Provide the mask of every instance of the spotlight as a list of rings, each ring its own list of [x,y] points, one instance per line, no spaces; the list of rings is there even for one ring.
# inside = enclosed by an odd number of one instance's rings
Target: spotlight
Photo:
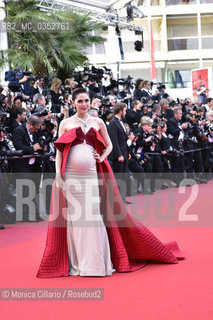
[[[137,40],[137,41],[134,42],[135,50],[138,51],[142,51],[143,44],[142,41]]]
[[[134,42],[136,52],[137,51],[142,51],[143,46],[144,47],[143,43],[144,45],[143,38],[143,33],[142,29],[141,31],[136,30],[135,33],[135,35],[139,35],[141,36],[141,40],[142,41],[138,40]]]

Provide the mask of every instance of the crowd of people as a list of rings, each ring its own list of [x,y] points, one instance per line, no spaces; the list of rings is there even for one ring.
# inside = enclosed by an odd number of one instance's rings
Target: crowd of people
[[[0,157],[1,171],[8,171],[16,173],[24,173],[29,176],[35,172],[55,172],[55,149],[54,142],[57,137],[59,124],[62,120],[75,114],[76,110],[72,103],[72,91],[77,87],[82,87],[89,93],[91,101],[90,115],[102,118],[106,125],[113,145],[113,149],[108,159],[117,178],[125,179],[127,185],[131,179],[135,181],[136,190],[145,194],[152,194],[156,189],[156,179],[161,180],[169,174],[170,178],[165,180],[161,187],[165,188],[178,186],[184,178],[191,178],[200,183],[205,183],[212,177],[213,165],[213,98],[206,98],[206,105],[199,101],[193,101],[189,98],[175,100],[166,93],[166,87],[160,83],[153,91],[151,82],[147,80],[137,79],[133,87],[130,76],[121,84],[110,75],[110,85],[104,86],[101,75],[93,76],[83,74],[80,81],[69,77],[63,82],[58,78],[53,78],[50,85],[46,84],[46,78],[39,78],[32,84],[28,75],[23,75],[21,79],[9,81],[8,87],[0,86]],[[127,193],[131,194],[132,190],[127,190],[122,195],[124,202],[129,203],[125,198]]]

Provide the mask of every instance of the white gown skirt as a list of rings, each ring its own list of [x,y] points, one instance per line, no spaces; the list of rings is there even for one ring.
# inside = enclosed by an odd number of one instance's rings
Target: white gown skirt
[[[71,147],[67,160],[65,175],[65,194],[68,208],[67,229],[67,236],[69,263],[69,275],[92,276],[110,276],[114,271],[110,255],[110,249],[107,232],[100,212],[100,203],[98,181],[96,167],[96,161],[92,153],[93,147],[85,143]]]

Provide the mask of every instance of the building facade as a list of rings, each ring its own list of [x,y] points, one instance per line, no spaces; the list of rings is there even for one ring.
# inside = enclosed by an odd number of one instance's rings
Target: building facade
[[[132,1],[131,4],[136,6],[145,14],[143,19],[135,19],[134,23],[142,26],[144,35],[144,48],[140,53],[134,49],[134,41],[140,40],[140,36],[136,35],[133,31],[122,29],[121,34],[124,52],[124,61],[119,57],[118,46],[109,45],[107,42],[103,45],[97,47],[90,56],[91,63],[101,64],[102,63],[111,63],[111,65],[116,71],[115,62],[117,58],[121,77],[126,77],[130,74],[135,78],[140,77],[144,79],[150,79],[150,72],[149,27],[148,22],[152,20],[152,25],[155,51],[154,51],[158,82],[173,82],[172,94],[176,97],[180,95],[188,95],[192,96],[191,83],[191,70],[199,68],[213,67],[213,0],[141,0],[137,1]],[[108,27],[108,31],[104,30],[103,35],[107,38],[107,32],[109,33],[112,39],[113,27]],[[119,11],[120,16],[125,16],[125,7]],[[111,61],[110,56],[106,51],[106,47],[109,53],[108,47],[111,47]],[[119,7],[117,2],[113,7]],[[114,34],[114,44],[117,38]]]

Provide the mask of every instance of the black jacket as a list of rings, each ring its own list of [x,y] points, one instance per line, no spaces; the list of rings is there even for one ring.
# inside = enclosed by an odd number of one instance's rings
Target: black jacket
[[[145,98],[153,100],[155,100],[155,96],[152,95],[151,92],[147,92],[146,90],[142,89],[141,92],[141,98]]]
[[[167,128],[168,135],[169,134],[174,137],[172,138],[171,139],[172,145],[176,148],[178,148],[178,140],[180,133],[181,130],[179,126],[181,123],[182,122],[177,120],[173,117],[169,119],[167,125],[168,130]]]
[[[123,156],[127,161],[128,157],[128,153],[127,140],[127,136],[118,118],[114,116],[112,120],[110,121],[108,129],[110,138],[112,142],[113,148],[113,149],[109,156],[108,157],[109,160],[117,160],[119,156]]]
[[[128,109],[126,113],[126,120],[130,127],[131,128],[133,128],[133,124],[135,124],[135,123],[139,124],[140,120],[140,118],[141,118],[143,114],[141,110],[137,110],[135,111],[132,109]]]
[[[138,100],[141,101],[142,94],[142,90],[140,89],[135,89],[133,93],[133,98],[134,100]]]
[[[13,143],[16,150],[23,150],[23,154],[25,155],[29,155],[34,154],[34,150],[33,145],[28,134],[27,129],[25,125],[20,125],[15,128],[15,129],[13,133]],[[34,170],[34,165],[30,165],[29,162],[30,158],[26,159],[19,159],[12,162],[14,172],[33,172]]]
[[[14,130],[19,126],[20,126],[18,122],[14,119],[10,125],[9,129],[11,134],[13,134]]]
[[[169,149],[171,146],[171,139],[167,136],[166,138],[163,134],[161,137],[160,144],[160,149],[161,151],[165,151],[169,150]]]

